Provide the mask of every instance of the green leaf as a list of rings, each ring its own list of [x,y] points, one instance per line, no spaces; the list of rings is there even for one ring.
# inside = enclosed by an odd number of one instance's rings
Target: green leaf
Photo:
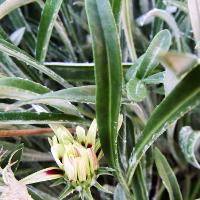
[[[62,178],[60,178],[54,182],[54,183],[50,185],[50,187],[54,187],[58,186],[62,184],[65,184],[66,182],[66,181],[63,176]]]
[[[195,155],[195,153],[197,150],[200,138],[200,131],[194,131],[191,127],[187,126],[186,127],[182,127],[179,134],[179,144],[184,155],[186,159],[190,164],[199,169],[200,169],[200,165]]]
[[[92,194],[90,188],[86,187],[84,191],[85,195],[88,200],[94,200],[92,196]]]
[[[30,101],[30,99],[39,98],[41,93],[42,94],[48,93],[52,94],[48,88],[41,85],[37,83],[31,81],[18,78],[0,78],[0,98],[6,98],[27,101],[31,102]],[[72,114],[79,115],[77,108],[70,103],[65,99],[64,98],[62,99],[43,99],[39,102],[50,106],[51,106],[67,114]],[[7,110],[9,110],[17,108],[17,105],[21,103],[21,101],[19,103],[13,104],[7,107]]]
[[[80,81],[94,82],[94,63],[77,63],[55,62],[45,62],[44,65],[51,69],[62,77],[66,80],[75,82]],[[130,63],[122,63],[124,72],[133,64],[129,62]]]
[[[36,50],[36,59],[40,62],[44,62],[47,52],[50,38],[52,33],[53,28],[56,21],[57,16],[62,3],[62,0],[55,0],[57,1],[51,0],[47,0],[44,7],[40,21],[37,39]]]
[[[11,4],[11,1],[5,1],[1,4],[0,9],[0,19],[1,19],[8,14],[19,7],[20,7],[27,4],[34,2],[36,0],[25,0],[27,1],[21,0],[13,0]]]
[[[31,187],[26,188],[28,189],[28,191],[32,198],[34,198],[34,200],[44,200],[37,191],[33,191],[35,190]]]
[[[121,4],[122,0],[110,0],[110,5],[111,3],[112,10],[116,23],[117,23],[119,19],[120,13]]]
[[[181,33],[177,24],[173,16],[168,12],[166,10],[154,8],[154,9],[151,10],[140,18],[142,18],[142,21],[140,23],[143,25],[148,18],[152,18],[154,16],[161,18],[162,20],[168,24],[168,25],[172,30],[174,34],[177,46],[178,51],[181,51]]]
[[[46,94],[42,95],[37,95],[36,97],[32,97],[27,100],[27,99],[20,101],[15,104],[12,105],[12,109],[16,109],[18,107],[28,104],[37,104],[41,103],[44,104],[51,105],[54,107],[56,107],[56,101],[59,101],[60,99],[60,103],[66,103],[66,101],[73,102],[86,103],[90,103],[94,104],[95,102],[95,86],[80,86],[82,87],[77,87],[65,89],[58,91],[54,92],[50,92]],[[58,105],[58,109],[60,106],[61,105]],[[0,93],[1,95],[1,90]]]
[[[0,112],[0,124],[51,124],[55,123],[59,124],[66,123],[79,123],[84,122],[84,120],[78,117],[71,115],[56,113],[42,113],[24,112]]]
[[[156,34],[156,35],[151,42],[151,43],[148,48],[144,55],[144,56],[139,65],[136,73],[136,77],[139,79],[141,79],[147,77],[159,63],[158,58],[161,53],[163,53],[167,52],[171,44],[171,35],[169,31],[167,30],[163,30]]]
[[[154,152],[155,157],[155,161],[158,172],[169,194],[170,200],[182,200],[182,196],[180,190],[179,185],[178,183],[175,175],[167,160],[164,156],[159,150],[157,147]]]
[[[145,182],[145,178],[144,174],[146,169],[141,167],[143,166],[142,164],[144,163],[139,163],[139,164],[137,167],[132,180],[131,187],[133,191],[134,196],[136,200],[142,199],[143,200],[147,200],[148,198],[148,194],[147,183]],[[137,134],[133,127],[133,123],[132,121],[127,119],[126,123],[127,127],[127,136],[130,135],[127,138],[128,145],[127,149],[130,150],[133,145],[134,147],[137,142],[136,136]],[[133,162],[134,162],[135,157],[134,156],[134,151],[132,151],[132,153],[129,152],[130,156],[129,157],[129,165]],[[147,162],[147,160],[144,161]],[[146,168],[146,165],[145,166]]]
[[[142,80],[145,84],[159,84],[164,82],[164,72],[159,72],[157,73],[152,75],[147,77],[148,78],[146,78]]]
[[[57,198],[56,198],[51,195],[36,188],[32,186],[28,185],[27,188],[29,193],[34,200],[57,200]]]
[[[21,162],[22,155],[24,146],[25,145],[21,144],[19,145],[11,152],[7,155],[5,159],[3,159],[2,163],[1,161],[1,166],[4,167],[8,164],[13,164],[12,167],[11,166],[13,172],[16,172],[20,162]]]
[[[128,99],[129,99],[136,102],[140,102],[140,101],[144,100],[144,99],[147,95],[147,91],[146,87],[142,81],[137,79],[133,79],[129,81],[126,86]]]
[[[104,175],[113,176],[115,171],[113,168],[105,167],[99,167],[97,170],[96,175],[97,173],[97,177]]]
[[[168,126],[181,117],[186,113],[191,110],[195,107],[200,103],[200,82],[198,81],[200,76],[200,66],[195,68],[186,76],[184,78],[160,104],[154,111],[151,116],[146,125],[142,135],[140,139],[137,143],[134,150],[135,154],[134,162],[129,166],[128,171],[128,182],[130,185],[135,170],[142,157],[148,149],[153,143],[165,130]]]
[[[144,58],[145,54],[144,54],[138,58],[133,64],[132,67],[130,67],[127,71],[126,76],[126,80],[129,81],[130,79],[134,79],[136,75],[137,71],[137,70],[142,62]]]
[[[0,39],[0,51],[1,51],[9,55],[10,56],[14,57],[21,61],[26,63],[28,67],[28,65],[30,65],[38,70],[42,72],[65,87],[68,87],[69,85],[64,79],[51,70],[44,66],[40,64],[36,61],[29,55],[25,52],[20,49],[14,45],[2,39]]]
[[[135,172],[135,174],[133,178],[133,184],[132,182],[133,188],[133,192],[136,198],[137,199],[148,200],[148,192],[144,178],[143,170],[140,164],[139,164]]]
[[[28,148],[24,147],[23,149],[23,153],[21,159],[22,162],[31,162],[36,161],[34,162],[39,161],[37,162],[43,161],[45,162],[52,161],[53,158],[52,157],[49,153],[46,153],[38,151]],[[0,147],[1,145],[6,152],[5,154],[7,157],[7,155],[12,153],[17,148],[18,144],[13,144],[15,143],[8,142],[1,140],[0,143]],[[0,136],[3,137],[2,134]]]
[[[51,90],[46,87],[32,81],[19,78],[11,77],[5,77],[1,78],[0,79],[0,86],[1,90],[0,91],[0,95],[4,94],[3,93],[2,91],[4,87],[9,88],[16,88],[20,91],[21,90],[25,93],[26,90],[27,92],[26,96],[29,93],[33,95],[35,95],[35,93],[40,94],[42,94],[50,92],[50,91]],[[8,91],[7,91],[8,94],[10,92]],[[5,93],[6,95],[6,91]]]
[[[95,187],[101,192],[102,192],[110,194],[114,194],[106,188],[104,187],[96,181],[95,185],[94,183],[94,187]]]
[[[122,72],[121,55],[118,35],[117,30],[109,1],[105,0],[97,1],[99,0],[85,0],[86,7],[86,11],[88,19],[90,31],[92,35],[93,43],[93,52],[95,63],[96,87],[96,112],[98,128],[101,142],[102,148],[106,157],[111,165],[114,166],[116,165],[117,153],[117,128],[119,113],[121,99],[122,87]]]
[[[65,198],[69,195],[75,191],[75,189],[74,188],[70,186],[66,186],[61,193],[59,197],[59,200],[61,200]]]
[[[15,10],[10,13],[9,13],[8,17],[14,28],[14,29],[18,29],[22,27],[25,27],[26,29],[26,33],[25,31],[23,43],[25,43],[28,49],[33,53],[36,53],[34,52],[36,40],[35,33],[34,35],[33,31],[28,23],[25,18],[25,17],[22,12],[21,9],[15,9]]]

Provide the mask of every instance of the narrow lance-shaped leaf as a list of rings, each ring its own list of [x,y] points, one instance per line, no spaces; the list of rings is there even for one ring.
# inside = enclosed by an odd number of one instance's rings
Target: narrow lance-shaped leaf
[[[140,80],[135,78],[135,79],[130,80],[127,84],[126,86],[128,99],[132,100],[136,102],[142,101],[147,95],[147,90],[144,83]]]
[[[170,199],[171,200],[182,200],[182,196],[180,190],[179,185],[178,183],[175,175],[167,160],[164,156],[159,150],[157,147],[154,152],[156,166],[158,170],[158,172],[168,192]]]
[[[187,126],[186,127],[182,127],[182,128],[179,134],[179,144],[184,155],[186,159],[190,164],[199,169],[200,169],[200,165],[195,155],[195,153],[197,150],[199,146],[200,136],[200,131],[194,131],[191,127]]]
[[[120,13],[121,4],[122,0],[110,0],[111,5],[113,14],[116,22],[117,23],[119,19]]]
[[[66,101],[70,102],[89,103],[94,104],[95,102],[95,86],[80,86],[82,87],[77,87],[65,89],[59,91],[51,92],[42,95],[38,95],[34,97],[29,97],[29,99],[25,99],[16,103],[11,106],[13,108],[11,109],[16,109],[18,107],[28,104],[38,104],[40,103],[54,106],[55,107],[56,107],[56,104],[52,102],[55,101],[60,101],[61,104],[62,102],[62,101],[66,103]],[[62,105],[57,105],[59,107]],[[1,91],[0,94],[1,96]]]
[[[70,63],[62,62],[45,62],[44,65],[51,69],[55,72],[61,76],[66,80],[72,82],[80,82],[84,81],[89,82],[94,82],[94,63],[74,63],[68,62]],[[122,63],[123,67],[124,72],[125,71],[130,67],[131,67],[132,63]],[[78,77],[77,75],[78,73]]]
[[[139,199],[146,200],[148,199],[148,192],[147,185],[147,181],[145,181],[145,168],[143,168],[143,163],[139,163],[134,174],[134,176],[131,185],[134,195],[135,199]],[[132,124],[131,120],[127,120],[126,123],[128,134],[132,137],[129,137],[128,144],[129,142],[128,148],[129,150],[129,147],[135,146],[136,142],[137,144],[137,140],[136,136],[137,134],[133,127],[133,122]],[[133,153],[129,152],[130,155],[129,158],[129,166],[134,160],[134,153],[133,155],[134,151],[131,152]]]
[[[122,88],[122,74],[121,55],[118,35],[117,30],[109,1],[105,0],[97,1],[99,0],[86,0],[86,9],[89,25],[90,31],[92,35],[93,41],[93,52],[95,63],[96,87],[96,110],[97,120],[100,138],[103,151],[109,162],[112,166],[116,166],[117,152],[116,142],[117,140],[117,125],[118,121],[121,98]]]
[[[10,56],[14,57],[21,61],[27,63],[25,64],[30,65],[38,70],[42,72],[65,87],[69,87],[69,85],[64,79],[54,72],[46,67],[40,64],[36,61],[29,55],[25,52],[20,49],[14,45],[2,39],[0,39],[0,51],[5,53],[9,55]]]
[[[165,130],[169,124],[171,124],[200,103],[200,82],[198,81],[200,76],[200,66],[198,66],[192,70],[175,88],[161,103],[155,110],[150,118],[147,123],[140,139],[136,145],[135,150],[135,154],[134,162],[129,166],[128,173],[128,182],[130,185],[135,170],[142,157],[148,149],[153,143]]]
[[[24,146],[23,144],[19,144],[21,145],[17,145],[12,151],[13,152],[8,153],[5,158],[1,161],[1,167],[4,167],[2,168],[7,167],[5,166],[9,163],[12,164],[11,168],[13,172],[16,172],[22,157]]]
[[[69,195],[73,193],[75,189],[74,188],[70,186],[66,186],[61,193],[58,200],[60,200],[64,199]]]
[[[0,7],[0,19],[1,19],[6,15],[13,11],[14,10],[19,7],[33,2],[37,0],[25,0],[27,1],[21,0],[7,0],[3,2]]]
[[[171,35],[169,31],[167,30],[162,30],[154,37],[152,41],[144,55],[144,56],[139,65],[136,73],[136,77],[140,79],[144,78],[145,77],[150,74],[155,67],[159,64],[158,58],[161,53],[166,53],[168,50],[171,44]]]
[[[82,118],[71,115],[56,113],[42,113],[24,112],[0,112],[0,124],[51,124],[56,123],[54,124],[71,123],[84,123],[84,121]]]
[[[155,8],[151,10],[143,16],[141,18],[142,20],[140,21],[141,25],[143,25],[147,19],[153,16],[154,16],[158,17],[165,21],[172,30],[174,33],[175,38],[177,45],[178,52],[179,51],[181,51],[181,34],[177,24],[174,18],[171,14],[164,10]]]
[[[46,55],[48,47],[49,42],[52,32],[60,7],[62,3],[62,0],[55,0],[57,1],[51,0],[47,0],[45,3],[44,10],[43,8],[42,16],[40,21],[37,39],[36,50],[36,59],[41,62],[44,62]]]
[[[32,104],[31,99],[40,98],[41,94],[45,94],[46,93],[52,95],[53,93],[46,87],[32,81],[27,80],[19,78],[0,78],[0,99],[3,98],[7,98],[11,99],[20,100],[20,102],[17,102],[16,105],[14,104],[7,106],[6,110],[9,110],[17,108],[17,105],[20,106],[21,101],[29,101],[31,105]],[[49,105],[67,114],[71,114],[78,115],[79,112],[78,112],[77,108],[68,101],[64,97],[62,98],[44,98],[38,102],[37,101],[34,103],[40,103],[44,104]]]
[[[163,30],[158,33],[154,38],[150,44],[147,50],[144,55],[142,55],[128,71],[125,77],[129,80],[126,86],[128,98],[133,101],[139,102],[143,100],[147,95],[147,91],[144,81],[143,83],[143,79],[147,78],[152,72],[159,63],[158,59],[161,53],[166,53],[168,50],[171,44],[171,35],[169,31],[167,30]]]

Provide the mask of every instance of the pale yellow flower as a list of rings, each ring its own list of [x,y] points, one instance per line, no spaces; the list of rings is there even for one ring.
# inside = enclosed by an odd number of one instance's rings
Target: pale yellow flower
[[[93,120],[89,129],[86,134],[84,127],[76,126],[76,133],[73,137],[67,129],[61,125],[52,126],[55,133],[55,136],[48,140],[51,146],[51,151],[54,158],[57,164],[60,168],[64,170],[66,178],[70,181],[77,182],[77,185],[82,182],[86,182],[90,183],[95,175],[95,172],[98,168],[99,164],[99,160],[103,154],[100,148],[100,142],[96,139],[97,127],[96,120]],[[98,152],[100,156],[97,156],[97,152]]]

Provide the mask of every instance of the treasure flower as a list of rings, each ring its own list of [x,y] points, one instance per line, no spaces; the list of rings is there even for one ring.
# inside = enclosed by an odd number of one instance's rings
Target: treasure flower
[[[56,162],[60,169],[64,170],[65,178],[70,181],[75,185],[79,186],[82,182],[86,185],[90,185],[92,181],[95,177],[95,172],[99,166],[99,161],[103,154],[100,148],[100,142],[96,139],[97,127],[96,120],[93,121],[87,133],[84,128],[80,127],[81,126],[76,127],[76,132],[74,136],[64,127],[59,125],[51,125],[51,128],[55,131],[55,136],[51,139],[49,139],[52,154]]]
[[[37,172],[19,181],[25,185],[49,180],[60,179],[61,183],[65,182],[67,186],[60,198],[61,199],[65,198],[66,196],[75,191],[78,191],[82,200],[85,197],[92,199],[92,196],[90,191],[90,187],[94,186],[98,189],[104,192],[111,193],[107,190],[98,183],[96,179],[101,175],[108,174],[112,175],[113,171],[112,169],[108,168],[99,167],[99,162],[103,155],[103,153],[101,149],[100,140],[96,138],[97,132],[97,124],[95,118],[87,131],[81,126],[77,126],[76,129],[75,134],[71,134],[68,129],[61,125],[57,125],[53,124],[50,125],[55,134],[52,138],[49,138],[49,142],[51,147],[51,151],[54,159],[58,167],[51,167]]]

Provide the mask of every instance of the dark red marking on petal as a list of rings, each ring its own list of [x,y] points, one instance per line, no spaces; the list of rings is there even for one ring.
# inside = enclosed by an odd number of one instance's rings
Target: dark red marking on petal
[[[59,169],[52,169],[45,172],[47,173],[45,174],[49,175],[53,175],[57,174],[64,175],[63,171]]]
[[[92,146],[93,145],[89,143],[87,146],[87,148],[91,148]]]

